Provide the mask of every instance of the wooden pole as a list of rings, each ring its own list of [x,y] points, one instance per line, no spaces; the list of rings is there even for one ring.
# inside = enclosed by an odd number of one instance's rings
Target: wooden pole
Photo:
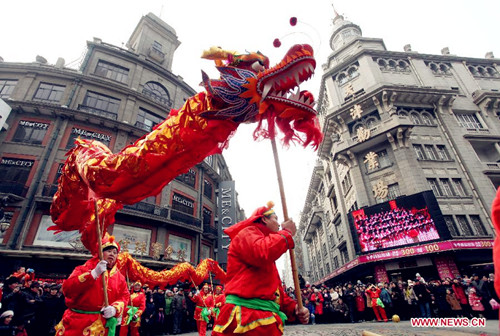
[[[280,165],[277,149],[275,138],[271,136],[271,141],[278,180],[282,206],[284,219],[286,221],[289,219],[285,195],[283,182]],[[296,298],[299,310],[301,310],[303,307],[300,284],[298,276],[294,251],[293,249],[289,249],[289,253],[291,262],[291,268],[292,272]]]
[[[102,238],[102,234],[99,221],[99,217],[97,199],[95,199],[95,215],[97,235],[98,246],[98,250],[99,260],[103,260]],[[102,274],[103,289],[104,297],[104,302],[106,308],[109,304],[106,279],[104,274]]]

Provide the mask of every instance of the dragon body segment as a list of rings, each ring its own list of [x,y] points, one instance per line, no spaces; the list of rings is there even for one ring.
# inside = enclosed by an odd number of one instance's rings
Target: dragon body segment
[[[276,124],[284,134],[284,144],[296,141],[305,146],[310,145],[317,148],[322,140],[322,135],[313,105],[315,100],[310,92],[297,90],[294,94],[293,89],[313,75],[315,64],[312,48],[307,45],[296,45],[289,50],[281,62],[269,68],[269,60],[259,52],[239,55],[216,48],[205,53],[202,57],[214,60],[220,75],[220,79],[211,79],[203,72],[202,77],[205,90],[189,98],[179,110],[172,110],[167,118],[152,131],[114,155],[104,144],[97,141],[77,139],[75,147],[68,152],[51,209],[52,220],[56,224],[49,230],[62,231],[80,230],[83,244],[95,255],[97,251],[96,214],[94,203],[97,199],[97,212],[104,231],[113,223],[116,212],[125,204],[133,204],[147,197],[156,195],[175,177],[186,172],[209,155],[220,153],[228,144],[228,140],[240,123],[257,123],[255,137],[276,137]]]

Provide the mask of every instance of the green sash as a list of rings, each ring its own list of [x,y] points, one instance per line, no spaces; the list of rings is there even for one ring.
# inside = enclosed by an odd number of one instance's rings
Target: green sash
[[[115,334],[117,323],[118,322],[116,317],[112,317],[108,319],[107,320],[105,326],[108,330],[108,336],[114,336]],[[101,314],[100,310],[96,312],[94,311],[86,311],[78,309],[71,308],[70,310],[77,313],[84,314]]]
[[[235,305],[257,310],[268,311],[278,314],[283,322],[284,324],[287,319],[286,315],[280,311],[280,306],[276,302],[269,300],[264,300],[256,298],[248,299],[242,298],[235,295],[230,294],[226,296],[226,303],[234,304]]]
[[[196,308],[200,308],[201,310],[201,316],[204,321],[208,323],[209,322],[209,318],[210,314],[209,315],[207,307],[196,306]]]
[[[127,320],[126,320],[125,324],[128,325],[132,320],[134,316],[137,312],[139,309],[139,307],[127,306],[128,310],[127,314],[128,314]]]

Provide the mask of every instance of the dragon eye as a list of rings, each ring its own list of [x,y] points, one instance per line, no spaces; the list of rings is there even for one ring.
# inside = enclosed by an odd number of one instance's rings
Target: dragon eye
[[[256,61],[252,64],[251,68],[256,71],[261,71],[265,70],[265,68],[261,61],[259,60],[260,61]]]

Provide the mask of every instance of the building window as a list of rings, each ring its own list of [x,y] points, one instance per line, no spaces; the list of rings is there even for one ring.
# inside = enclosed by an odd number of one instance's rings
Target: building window
[[[438,183],[436,179],[432,178],[433,179],[427,179],[429,185],[431,189],[436,197],[441,196],[442,196],[442,193]]]
[[[104,134],[96,132],[86,130],[78,128],[72,128],[72,130],[67,143],[66,148],[68,149],[73,147],[75,142],[75,141],[78,137],[82,139],[93,140],[99,141],[109,147],[110,142],[111,140],[111,136]]]
[[[36,122],[21,120],[19,123],[15,133],[12,140],[13,142],[17,142],[33,144],[41,144],[47,132],[48,128],[50,124],[46,123]]]
[[[189,262],[191,261],[191,257],[192,241],[189,239],[171,234],[169,234],[168,240],[168,244],[173,248],[174,252],[171,256],[172,261],[173,260],[185,261]]]
[[[458,236],[459,236],[459,234],[452,216],[443,216],[444,219],[448,229],[449,230],[451,235],[455,237]]]
[[[450,181],[447,179],[440,179],[440,182],[442,186],[442,190],[444,195],[445,196],[451,197],[455,195],[454,194]]]
[[[417,157],[417,160],[425,160],[425,156],[421,145],[413,145],[413,147]]]
[[[83,104],[79,106],[79,110],[81,110],[97,115],[112,119],[117,119],[120,104],[120,100],[112,97],[100,94],[94,92],[88,91],[83,101]]]
[[[213,186],[212,182],[206,179],[204,179],[204,186],[203,193],[207,198],[212,199],[213,195]]]
[[[196,172],[194,169],[190,169],[187,173],[177,176],[175,179],[185,184],[194,188],[196,184]]]
[[[432,118],[430,114],[425,112],[424,111],[421,115],[422,120],[424,125],[427,125],[432,126],[433,124]]]
[[[322,243],[322,252],[325,257],[327,254],[327,252],[326,243]]]
[[[326,266],[327,275],[328,274],[330,274],[331,270],[330,265],[327,261]]]
[[[177,193],[173,193],[172,204],[172,208],[179,211],[187,214],[192,215],[194,214],[194,200],[191,199],[187,197]]]
[[[144,85],[144,87],[142,93],[153,100],[163,105],[170,106],[171,104],[170,97],[168,92],[167,89],[160,84],[156,82],[149,82]]]
[[[482,129],[484,128],[478,118],[475,114],[456,114],[456,117],[461,127],[463,127],[469,129]]]
[[[344,191],[344,196],[348,192],[352,185],[351,176],[350,177],[350,172],[347,172],[342,182],[343,189]]]
[[[152,131],[155,126],[160,123],[165,119],[145,109],[141,108],[139,108],[137,119],[135,126],[136,126],[144,130],[149,132]]]
[[[436,160],[436,154],[433,146],[431,145],[424,145],[424,147],[427,159],[430,160]]]
[[[35,101],[52,102],[57,103],[61,101],[65,88],[65,86],[58,85],[46,83],[40,83],[36,93],[33,99]]]
[[[345,247],[340,250],[342,261],[343,266],[345,264],[349,261],[349,257],[348,252],[346,247]]]
[[[212,220],[212,211],[205,207],[203,207],[203,224],[206,225],[215,226],[212,224],[214,224]]]
[[[335,256],[333,259],[334,264],[334,268],[337,269],[339,268],[339,263],[338,256]]]
[[[477,215],[471,215],[470,218],[472,223],[472,227],[474,231],[475,234],[478,235],[482,236],[487,235],[486,231],[482,222],[479,216]]]
[[[421,125],[422,123],[422,122],[418,113],[419,112],[412,112],[411,114],[410,112],[410,117],[415,125]]]
[[[112,63],[101,60],[99,60],[95,71],[95,75],[107,78],[123,83],[127,83],[128,79],[129,69],[120,66]]]
[[[12,93],[14,89],[17,84],[17,80],[14,80],[0,79],[0,98],[9,98]]]
[[[459,231],[460,231],[461,235],[466,236],[472,236],[472,232],[468,222],[466,216],[462,215],[457,215],[456,217],[457,219]]]
[[[450,159],[445,146],[443,145],[437,145],[436,148],[437,148],[437,152],[439,160],[446,161],[450,160]]]
[[[34,160],[28,160],[13,158],[9,158],[5,157],[0,160],[0,192],[5,193],[11,193],[22,197],[26,196],[27,189],[26,185],[29,175],[34,164]]]
[[[162,52],[162,44],[157,41],[154,41],[152,46],[154,50],[161,52]]]
[[[400,196],[400,191],[398,183],[393,184],[389,185],[388,186],[388,198],[389,200],[394,199]]]
[[[467,193],[465,191],[465,189],[461,180],[462,179],[452,179],[454,189],[458,197],[459,196],[463,197],[467,196]]]
[[[379,165],[380,168],[384,168],[390,166],[391,164],[391,162],[388,155],[386,150],[382,150],[382,151],[377,152]]]

